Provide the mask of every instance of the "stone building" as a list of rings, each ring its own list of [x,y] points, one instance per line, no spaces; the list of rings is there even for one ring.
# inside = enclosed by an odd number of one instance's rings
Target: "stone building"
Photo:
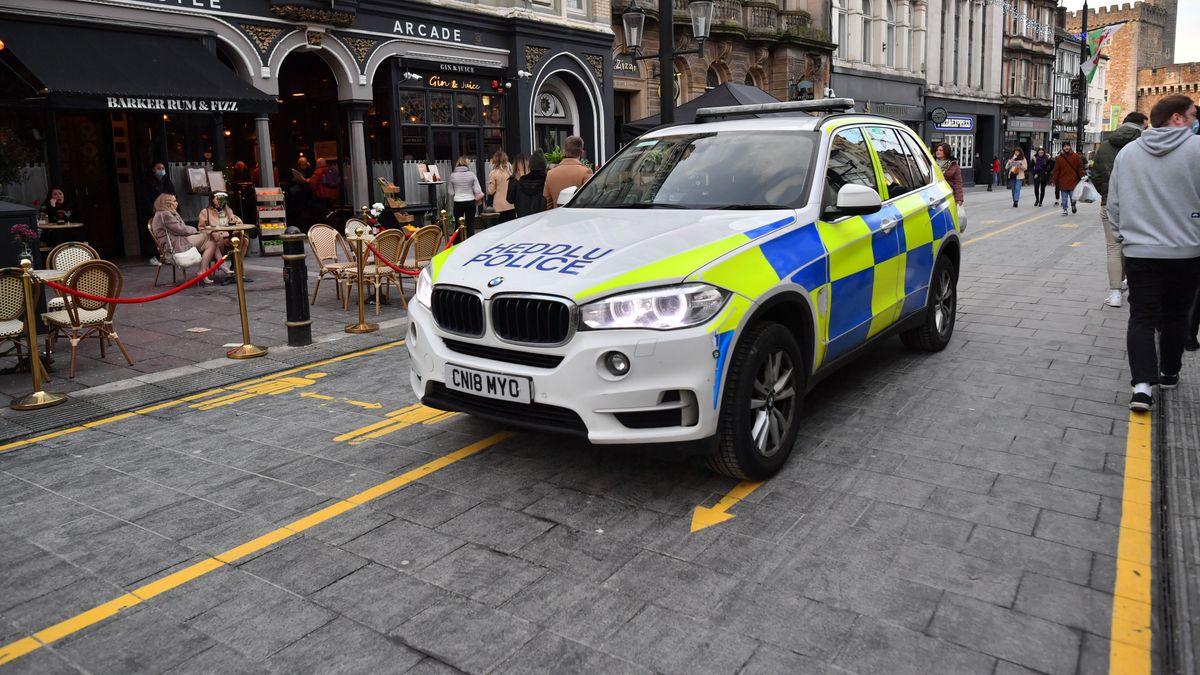
[[[962,168],[965,182],[987,182],[991,158],[1000,153],[1002,85],[1002,24],[1004,20],[1000,5],[962,0],[929,0],[924,9],[917,7],[917,14],[925,13],[924,32],[925,84],[923,137],[930,143],[944,141],[951,146]]]
[[[1178,0],[1142,0],[1144,1],[1089,9],[1088,30],[1121,23],[1125,24],[1102,50],[1110,56],[1107,78],[1107,98],[1106,107],[1110,119],[1119,124],[1124,115],[1139,108],[1138,96],[1139,72],[1143,69],[1171,64],[1174,60],[1174,48]],[[1066,13],[1066,30],[1079,33],[1082,26],[1083,12],[1078,10]]]
[[[1153,105],[1166,96],[1176,94],[1183,94],[1195,100],[1200,100],[1200,62],[1165,65],[1157,67],[1140,69],[1137,74],[1137,110],[1148,115]]]
[[[715,0],[712,29],[702,54],[677,55],[674,61],[676,96],[676,105],[692,100],[709,89],[726,82],[756,86],[783,101],[795,99],[797,85],[818,98],[829,85],[830,55],[835,46],[830,42],[828,0]],[[613,47],[614,107],[618,139],[623,123],[659,113],[659,62],[655,59],[634,60],[626,48],[621,14],[630,4],[630,0],[611,0],[612,31],[616,34]],[[694,49],[696,45],[687,9],[687,0],[673,0],[673,37],[676,50]],[[647,14],[642,49],[643,53],[657,53],[661,33],[658,18],[658,3],[654,0],[642,0],[637,3]]]
[[[833,55],[832,85],[837,95],[855,99],[859,111],[881,114],[903,121],[919,131],[926,116],[923,93],[925,82],[927,27],[927,2],[923,0],[832,0],[832,29],[837,48]]]
[[[1036,24],[1019,17],[1011,11],[1004,14],[1003,86],[1005,113],[1005,127],[1004,144],[1006,154],[1019,146],[1027,157],[1040,146],[1050,147],[1052,114],[1054,109],[1056,48],[1054,30],[1057,0],[1033,0],[1014,3],[1027,18],[1034,20]]]

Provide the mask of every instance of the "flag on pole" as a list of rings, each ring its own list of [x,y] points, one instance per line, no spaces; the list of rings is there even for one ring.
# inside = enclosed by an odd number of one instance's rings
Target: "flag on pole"
[[[1123,23],[1103,27],[1087,33],[1088,58],[1080,64],[1080,70],[1090,83],[1093,79],[1101,57],[1101,49],[1115,34],[1124,24]]]

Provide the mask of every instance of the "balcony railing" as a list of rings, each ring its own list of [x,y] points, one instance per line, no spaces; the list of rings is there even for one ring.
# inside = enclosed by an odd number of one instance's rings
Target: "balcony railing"
[[[813,26],[812,16],[805,10],[781,10],[779,0],[714,0],[714,11],[712,33],[736,35],[758,40],[774,40],[782,38],[797,38],[822,42],[829,42],[828,32]],[[672,0],[673,20],[675,24],[690,25],[690,19],[687,9],[689,0]],[[610,4],[613,15],[618,17],[629,5],[631,0],[611,0]],[[639,4],[652,19],[656,17],[657,4],[655,0],[639,0]]]

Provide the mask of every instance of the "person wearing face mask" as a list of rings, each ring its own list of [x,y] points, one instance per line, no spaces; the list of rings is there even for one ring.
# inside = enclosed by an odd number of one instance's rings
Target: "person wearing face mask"
[[[1060,154],[1056,160],[1051,175],[1051,180],[1061,195],[1062,215],[1066,216],[1069,201],[1072,214],[1077,212],[1077,205],[1073,197],[1073,190],[1085,174],[1085,171],[1081,157],[1073,151],[1072,146],[1068,143],[1064,143]]]
[[[1035,194],[1035,206],[1038,207],[1042,206],[1046,191],[1046,187],[1049,181],[1052,162],[1050,158],[1043,147],[1039,147],[1032,159],[1030,167],[1030,172]]]
[[[1132,112],[1125,116],[1122,124],[1097,149],[1093,163],[1087,172],[1101,197],[1100,208],[1100,219],[1107,246],[1107,269],[1109,284],[1109,292],[1104,304],[1113,307],[1121,307],[1122,285],[1124,277],[1124,266],[1120,243],[1116,242],[1111,233],[1107,205],[1110,178],[1115,158],[1122,149],[1138,139],[1148,124],[1147,116],[1139,112]]]
[[[213,194],[208,205],[199,213],[197,228],[199,232],[204,233],[215,243],[219,251],[225,251],[232,248],[230,232],[216,230],[212,228],[243,224],[243,222],[232,210],[227,204],[227,194],[223,192],[218,192]],[[241,256],[244,262],[249,243],[249,237],[247,232],[239,232],[239,238],[240,242],[239,247]],[[243,282],[252,282],[253,280],[243,274]],[[226,276],[226,282],[233,282],[233,276]]]
[[[152,166],[144,182],[142,199],[143,209],[147,219],[154,216],[155,212],[154,203],[162,194],[177,194],[174,184],[168,174],[164,163],[156,162]]]
[[[1164,97],[1150,109],[1151,129],[1145,130],[1136,141],[1125,146],[1116,157],[1108,185],[1107,209],[1112,235],[1122,246],[1129,289],[1129,320],[1127,332],[1127,349],[1133,389],[1130,405],[1131,410],[1150,410],[1154,402],[1152,386],[1170,390],[1177,386],[1188,334],[1188,314],[1200,284],[1200,175],[1194,168],[1200,165],[1200,140],[1196,105],[1188,96],[1176,94]]]

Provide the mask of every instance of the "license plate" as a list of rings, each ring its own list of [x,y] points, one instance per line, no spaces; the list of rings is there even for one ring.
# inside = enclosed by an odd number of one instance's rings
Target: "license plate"
[[[527,404],[531,402],[531,384],[529,378],[476,370],[451,364],[445,364],[445,386],[450,389],[490,398]]]

